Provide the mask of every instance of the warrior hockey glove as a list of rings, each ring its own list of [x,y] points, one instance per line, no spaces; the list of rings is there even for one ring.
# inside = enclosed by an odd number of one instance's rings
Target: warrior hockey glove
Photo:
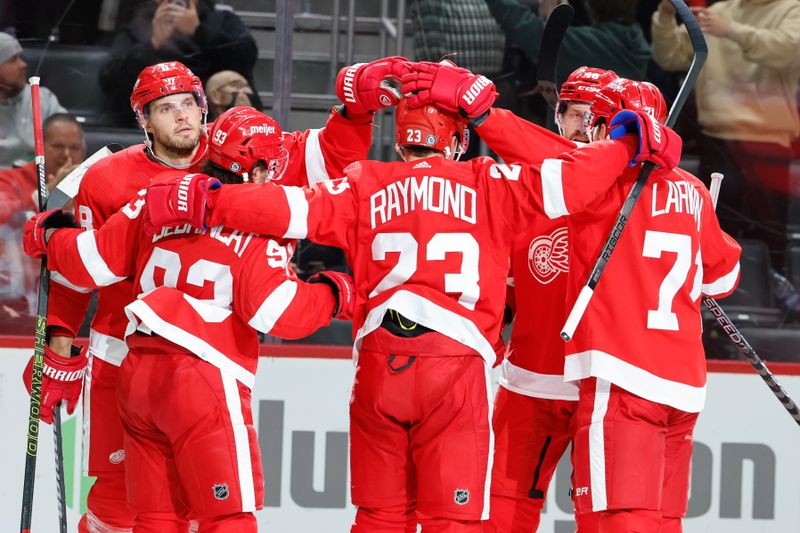
[[[46,240],[46,232],[48,229],[67,228],[78,228],[73,213],[62,209],[53,209],[35,215],[25,224],[23,232],[23,248],[25,253],[34,258],[39,258],[47,253]]]
[[[145,215],[144,226],[145,233],[149,236],[159,233],[163,227],[170,227],[187,224],[199,229],[205,229],[204,222],[206,211],[206,203],[209,191],[217,189],[221,186],[221,182],[204,174],[197,173],[161,181],[151,184],[146,193]]]
[[[468,70],[445,63],[420,62],[413,65],[414,71],[403,76],[401,89],[404,94],[414,93],[409,99],[409,106],[413,108],[428,104],[434,104],[450,112],[456,112],[460,111],[469,118],[478,117],[488,112],[498,95],[493,82],[481,75],[476,75]]]
[[[40,419],[46,423],[53,423],[53,408],[62,400],[66,402],[68,414],[72,414],[80,397],[84,377],[87,365],[86,347],[71,346],[73,357],[65,357],[57,354],[45,345],[40,408]],[[33,356],[23,372],[23,380],[30,395],[33,367]]]
[[[307,283],[324,283],[331,287],[335,296],[337,303],[332,315],[334,318],[342,320],[351,320],[353,315],[355,302],[355,294],[353,278],[349,275],[344,273],[333,271],[322,271],[308,278]]]
[[[609,138],[618,139],[627,134],[632,134],[638,136],[638,151],[629,165],[634,166],[645,161],[650,161],[665,169],[672,169],[679,163],[682,149],[682,139],[671,129],[660,123],[649,114],[641,110],[622,110],[612,117],[609,127]]]
[[[400,92],[389,84],[388,80],[394,80],[398,82],[403,74],[409,72],[409,62],[406,58],[399,56],[393,56],[366,63],[362,63],[342,68],[337,76],[336,85],[336,94],[349,113],[356,114],[371,113],[397,104],[401,96]]]

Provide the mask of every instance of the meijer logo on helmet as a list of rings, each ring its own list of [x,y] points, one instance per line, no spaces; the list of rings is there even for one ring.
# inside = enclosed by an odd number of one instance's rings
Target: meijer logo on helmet
[[[273,134],[277,131],[275,127],[267,124],[261,125],[250,125],[250,135],[259,134]]]

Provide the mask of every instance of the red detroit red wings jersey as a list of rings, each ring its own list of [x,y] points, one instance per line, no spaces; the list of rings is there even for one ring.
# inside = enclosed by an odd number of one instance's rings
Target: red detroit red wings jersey
[[[511,271],[508,282],[513,286],[516,314],[509,347],[502,365],[500,382],[503,387],[520,394],[543,398],[573,400],[578,398],[577,384],[563,381],[565,345],[559,334],[566,314],[567,279],[569,266],[569,238],[566,218],[550,219],[542,214],[530,218],[526,228],[515,239],[511,248]],[[548,130],[517,117],[505,110],[493,109],[490,116],[477,130],[482,140],[504,160],[534,163],[575,148],[575,144]],[[529,140],[534,135],[535,143]],[[497,120],[502,114],[504,120]]]
[[[371,142],[371,123],[354,123],[334,111],[330,115],[325,128],[283,134],[283,142],[289,153],[289,165],[280,183],[301,186],[311,184],[334,177],[341,177],[345,166],[366,156]],[[154,176],[168,169],[147,156],[141,144],[107,157],[92,166],[84,177],[75,201],[75,210],[83,228],[97,229],[141,190],[146,187]],[[118,365],[128,350],[122,340],[128,321],[122,308],[136,297],[130,280],[122,280],[116,284],[100,289],[98,305],[92,325],[97,341],[103,343],[105,356]],[[90,297],[88,290],[72,286],[56,273],[52,287],[48,319],[48,325],[62,327],[75,334],[80,326],[87,309]],[[205,137],[201,137],[199,153],[205,152]],[[200,170],[195,166],[186,172]]]
[[[706,387],[706,363],[701,338],[700,296],[722,297],[732,292],[738,282],[740,246],[721,230],[707,188],[696,178],[683,170],[665,171],[657,168],[649,179],[608,264],[572,341],[566,345],[565,379],[574,380],[592,376],[604,379],[643,398],[689,412],[699,412],[704,406]],[[570,235],[580,235],[571,242],[569,304],[574,302],[608,236],[630,185],[615,187],[582,214],[568,217]],[[632,167],[625,172],[633,176],[640,169]]]
[[[580,209],[609,187],[629,159],[633,148],[626,143],[606,142],[535,165],[500,165],[485,157],[462,163],[434,157],[408,162],[385,163],[365,160],[348,167],[345,180],[327,182],[308,189],[271,186],[223,186],[211,199],[210,224],[231,225],[249,231],[268,232],[290,238],[309,238],[315,242],[345,248],[356,279],[356,307],[354,325],[357,352],[360,339],[378,328],[386,310],[392,308],[408,318],[443,334],[483,356],[491,364],[495,357],[491,342],[498,338],[505,291],[509,251],[512,239],[529,217],[543,212],[555,217]],[[575,177],[586,175],[589,168],[593,169],[590,179],[583,178],[578,187]]]
[[[143,188],[147,187],[152,177],[164,171],[166,167],[148,156],[143,145],[135,145],[102,159],[90,167],[84,176],[74,202],[75,215],[83,228],[96,229],[101,226]],[[98,295],[97,309],[92,322],[93,337],[98,349],[92,351],[100,357],[119,366],[128,349],[122,340],[127,322],[122,308],[136,296],[130,279],[121,279],[116,285],[101,288]],[[48,326],[60,326],[75,335],[86,313],[90,298],[90,289],[74,285],[54,271],[52,278],[50,302],[48,309]],[[201,136],[203,140],[198,152],[205,151],[205,138]],[[198,165],[190,170],[200,170]]]
[[[200,232],[189,227],[167,228],[151,239],[143,233],[144,190],[135,199],[107,221],[99,231],[61,230],[52,235],[48,244],[48,265],[75,285],[87,287],[110,285],[126,278],[131,278],[136,299],[124,308],[127,326],[125,336],[137,330],[147,333],[155,333],[187,349],[252,388],[257,364],[258,348],[257,330],[284,338],[301,338],[330,322],[335,301],[331,288],[323,284],[308,284],[298,281],[289,264],[292,253],[291,242],[231,230],[218,226]]]

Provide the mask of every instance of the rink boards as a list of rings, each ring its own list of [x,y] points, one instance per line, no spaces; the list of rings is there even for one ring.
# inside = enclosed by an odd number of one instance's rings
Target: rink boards
[[[345,533],[355,512],[348,497],[347,410],[354,369],[347,349],[336,347],[273,346],[265,346],[253,394],[253,409],[261,446],[266,487],[265,508],[257,513],[261,529],[272,533]],[[695,433],[695,450],[689,516],[685,523],[686,533],[750,533],[800,530],[800,429],[747,363],[710,363],[709,398]],[[0,338],[0,410],[3,436],[0,440],[0,520],[3,532],[18,528],[25,457],[25,435],[28,400],[20,375],[31,351],[17,347],[31,344],[33,340]],[[45,425],[41,431],[35,490],[33,532],[58,531],[52,431]],[[78,413],[64,418],[65,474],[70,532],[75,526],[85,504],[85,495],[91,481],[80,474],[80,418]],[[565,533],[573,531],[569,494],[570,466],[564,457],[550,490],[540,532]],[[800,399],[800,365],[771,365],[789,394]]]

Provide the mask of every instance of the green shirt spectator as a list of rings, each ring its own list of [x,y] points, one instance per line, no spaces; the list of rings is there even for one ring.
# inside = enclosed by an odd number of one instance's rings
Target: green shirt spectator
[[[587,0],[592,26],[575,26],[568,29],[560,50],[557,75],[557,81],[563,81],[575,69],[584,65],[612,70],[622,77],[639,80],[645,79],[648,62],[651,56],[650,46],[645,39],[641,28],[635,21],[636,0]],[[546,16],[559,2],[540,0],[539,16],[516,0],[486,0],[492,14],[504,30],[508,41],[523,50],[533,62],[537,62]]]

